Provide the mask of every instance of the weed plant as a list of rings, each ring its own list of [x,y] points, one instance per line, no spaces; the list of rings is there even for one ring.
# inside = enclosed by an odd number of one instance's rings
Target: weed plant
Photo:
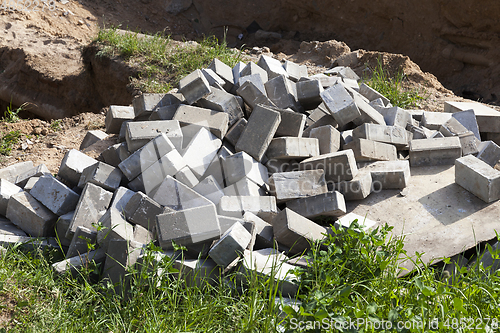
[[[392,105],[405,109],[418,106],[418,102],[426,98],[420,94],[420,92],[414,89],[409,90],[403,88],[403,83],[406,78],[403,70],[399,69],[395,75],[391,76],[389,72],[383,67],[382,60],[378,59],[376,67],[371,70],[372,74],[371,78],[367,80],[366,84],[377,91],[390,100]]]
[[[101,29],[93,43],[98,46],[97,56],[120,57],[133,66],[139,68],[139,79],[131,82],[144,92],[151,92],[164,93],[177,86],[181,78],[193,71],[200,68],[207,67],[215,57],[232,67],[241,59],[241,52],[236,51],[228,48],[225,40],[221,41],[212,36],[205,38],[198,43],[192,43],[180,46],[173,42],[169,36],[155,35],[142,35],[130,32],[123,33],[116,29]]]
[[[0,137],[0,154],[5,155],[9,155],[14,145],[18,143],[21,136],[21,132],[18,130],[14,131],[11,131]]]

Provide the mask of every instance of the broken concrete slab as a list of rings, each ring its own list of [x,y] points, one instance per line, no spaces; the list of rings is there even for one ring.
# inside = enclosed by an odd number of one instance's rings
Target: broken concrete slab
[[[7,207],[6,216],[10,221],[27,233],[34,237],[44,237],[51,236],[54,231],[53,227],[57,219],[57,216],[44,206],[27,192],[22,192],[11,195]]]
[[[287,201],[286,206],[290,209],[306,218],[314,218],[320,216],[332,216],[337,217],[346,214],[346,206],[344,197],[339,191],[331,191],[326,193],[318,195]]]
[[[324,170],[307,170],[305,171],[286,172],[280,173],[274,173],[269,179],[269,184],[271,193],[276,196],[276,200],[278,204],[291,200],[309,196],[313,196],[326,193],[328,190],[324,175]]]
[[[30,191],[30,194],[56,215],[63,215],[75,209],[79,199],[79,195],[51,175],[42,175],[38,180]]]
[[[461,157],[462,153],[462,149],[459,137],[448,137],[444,138],[436,138],[416,140],[410,140],[410,162],[412,166],[434,165],[443,164],[454,164],[456,159]]]
[[[472,155],[468,155],[457,159],[455,162],[455,182],[485,202],[490,203],[499,199],[500,199],[500,171],[493,168],[485,162]]]

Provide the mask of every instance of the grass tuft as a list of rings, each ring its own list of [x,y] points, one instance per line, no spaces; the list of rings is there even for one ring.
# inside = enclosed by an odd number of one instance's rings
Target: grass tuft
[[[382,60],[379,58],[377,62],[377,66],[372,70],[372,77],[365,83],[390,100],[392,105],[405,109],[418,106],[418,102],[425,99],[425,97],[421,95],[419,91],[412,89],[410,90],[403,88],[403,83],[406,79],[403,69],[399,69],[395,75],[391,76],[387,70],[383,68]]]
[[[93,43],[100,48],[96,56],[120,57],[133,67],[140,68],[138,78],[132,79],[132,84],[144,92],[164,93],[177,86],[180,79],[194,70],[208,66],[213,59],[217,58],[232,67],[241,59],[241,52],[228,48],[225,40],[221,41],[212,36],[204,39],[198,43],[190,43],[180,46],[169,37],[158,34],[153,36],[130,32],[125,33],[113,27],[113,29],[101,29]]]
[[[18,129],[17,131],[13,131],[9,132],[1,137],[0,140],[0,154],[5,155],[9,155],[12,149],[13,145],[17,144],[18,143],[21,136],[21,133]]]

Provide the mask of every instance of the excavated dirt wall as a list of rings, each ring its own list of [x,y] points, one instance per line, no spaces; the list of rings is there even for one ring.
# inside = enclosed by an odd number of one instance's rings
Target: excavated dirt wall
[[[282,33],[283,37],[292,37],[299,40],[325,40],[334,39],[346,42],[353,51],[359,48],[396,53],[407,55],[425,71],[433,73],[446,87],[467,98],[498,104],[500,96],[500,65],[498,61],[500,54],[499,32],[500,2],[492,0],[478,2],[471,0],[411,0],[401,1],[383,0],[363,1],[341,0],[330,1],[324,0],[304,1],[300,0],[256,0],[252,1],[240,0],[193,0],[193,5],[182,14],[189,18],[197,31],[221,33],[227,26],[229,38],[242,34],[247,38],[247,29],[254,21],[264,30]]]

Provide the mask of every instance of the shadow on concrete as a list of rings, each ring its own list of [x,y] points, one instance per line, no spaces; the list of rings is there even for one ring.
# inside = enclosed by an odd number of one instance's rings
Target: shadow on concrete
[[[454,165],[440,165],[436,166],[429,166],[415,167],[411,167],[411,175],[414,176],[418,176],[433,175],[438,174],[449,169],[454,167]]]
[[[491,205],[484,202],[458,185],[453,183],[439,189],[419,199],[418,202],[437,220],[444,225],[449,225],[461,220]]]

